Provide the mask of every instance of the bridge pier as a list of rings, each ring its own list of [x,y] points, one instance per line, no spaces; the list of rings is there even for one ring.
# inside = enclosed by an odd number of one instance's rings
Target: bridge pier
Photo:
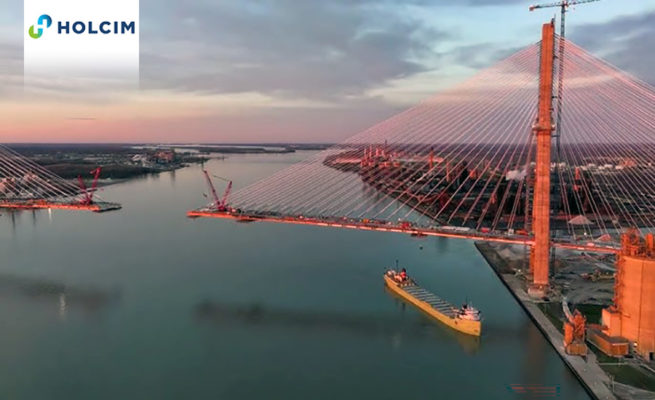
[[[550,226],[550,201],[551,185],[550,181],[552,136],[553,129],[552,112],[554,60],[554,22],[543,25],[540,60],[540,72],[538,117],[533,129],[536,139],[536,154],[535,185],[533,197],[533,218],[532,225],[534,237],[534,245],[531,250],[530,267],[533,278],[529,293],[537,298],[546,294],[549,284]]]

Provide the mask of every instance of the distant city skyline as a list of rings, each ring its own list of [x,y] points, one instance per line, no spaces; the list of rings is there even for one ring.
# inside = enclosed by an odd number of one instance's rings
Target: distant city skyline
[[[183,2],[168,0],[141,0],[141,91],[112,93],[95,90],[93,83],[50,82],[36,89],[22,90],[23,1],[9,0],[0,4],[0,142],[194,142],[215,143],[338,142],[464,79],[513,52],[539,40],[540,25],[556,14],[556,8],[529,12],[528,7],[533,1],[509,0],[470,0],[457,2],[409,0],[224,1],[219,4],[202,0]],[[589,51],[650,84],[655,83],[655,0],[605,0],[575,8],[568,17],[569,38]]]

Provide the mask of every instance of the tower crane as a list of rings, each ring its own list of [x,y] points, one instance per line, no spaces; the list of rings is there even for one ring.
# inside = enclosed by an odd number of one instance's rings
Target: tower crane
[[[561,8],[561,25],[560,36],[565,38],[565,16],[568,11],[568,8],[572,6],[601,1],[599,0],[563,0],[563,1],[552,3],[547,4],[531,5],[529,8],[530,11],[547,8],[553,8],[557,7]]]
[[[561,144],[563,104],[564,65],[566,37],[566,14],[571,6],[601,1],[599,0],[563,0],[558,2],[545,4],[533,5],[528,8],[531,12],[538,9],[553,8],[559,7],[561,11],[560,21],[561,23],[560,30],[558,64],[559,64],[558,73],[557,108],[556,122],[554,135],[556,139],[556,154],[558,166],[561,161]],[[561,190],[558,184],[555,190]],[[555,252],[553,252],[551,257],[555,257]]]
[[[216,211],[227,211],[227,200],[232,188],[232,181],[218,176],[214,176],[214,177],[224,181],[229,183],[228,184],[221,200],[219,198],[216,191],[210,176],[207,170],[204,169],[202,170],[211,193],[214,201],[213,205]]]
[[[560,144],[561,132],[563,97],[564,60],[566,31],[566,24],[565,26],[566,17],[569,7],[581,4],[596,2],[601,0],[565,0],[547,4],[531,5],[528,10],[533,11],[539,9],[560,7],[561,11],[560,23],[561,21],[560,32],[559,55],[559,71],[558,82],[557,105],[557,115],[556,130],[555,134],[558,163],[561,158]]]

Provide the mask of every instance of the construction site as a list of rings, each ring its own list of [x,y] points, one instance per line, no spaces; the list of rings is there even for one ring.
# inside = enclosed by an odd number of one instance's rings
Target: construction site
[[[560,356],[595,399],[650,398],[655,390],[655,191],[654,88],[598,58],[565,38],[564,16],[570,5],[592,1],[564,2],[530,8],[561,7],[562,27],[557,35],[554,20],[542,26],[540,40],[479,73],[468,80],[303,161],[234,192],[232,179],[215,176],[226,184],[221,196],[209,171],[202,169],[212,203],[187,213],[190,218],[214,218],[320,226],[472,240],[498,276],[557,351]],[[120,204],[104,201],[97,196],[100,167],[71,182],[10,149],[0,145],[0,208],[15,210],[62,209],[101,212],[121,209]]]
[[[415,236],[438,236],[473,240],[496,273],[595,398],[649,398],[655,389],[655,318],[652,291],[655,287],[653,229],[655,225],[655,178],[652,110],[655,89],[626,74],[565,39],[553,22],[543,25],[541,41],[521,51],[465,82],[373,127],[306,161],[220,199],[214,193],[214,202],[207,207],[189,212],[190,217],[230,218],[240,221],[262,221],[405,233]],[[584,312],[591,310],[598,318],[588,319]],[[565,14],[569,2],[557,3]]]

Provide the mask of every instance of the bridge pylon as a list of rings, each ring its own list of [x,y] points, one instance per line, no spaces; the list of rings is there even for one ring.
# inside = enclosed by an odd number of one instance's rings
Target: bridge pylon
[[[535,296],[541,296],[545,294],[549,285],[550,228],[551,160],[552,134],[554,130],[552,114],[553,106],[554,48],[555,43],[554,28],[554,21],[543,25],[540,58],[540,69],[538,117],[532,129],[536,139],[536,154],[535,183],[533,197],[533,211],[532,226],[534,237],[534,245],[531,250],[530,267],[533,279],[529,292]]]

